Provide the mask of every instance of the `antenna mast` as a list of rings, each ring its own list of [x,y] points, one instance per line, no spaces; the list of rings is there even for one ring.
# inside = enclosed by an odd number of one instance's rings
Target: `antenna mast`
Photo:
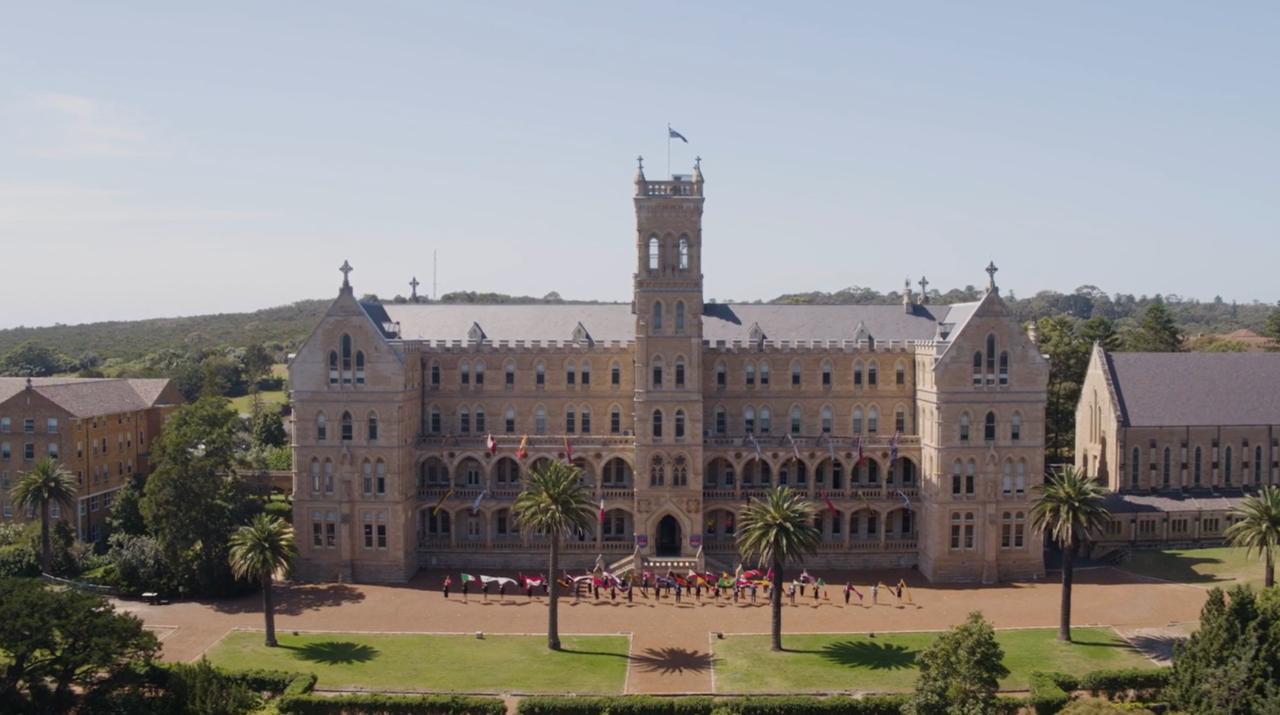
[[[432,294],[432,300],[434,301],[438,299],[437,290],[437,251],[433,249],[433,271]]]

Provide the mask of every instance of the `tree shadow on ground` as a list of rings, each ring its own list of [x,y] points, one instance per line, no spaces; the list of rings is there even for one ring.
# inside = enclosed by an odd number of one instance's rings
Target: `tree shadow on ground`
[[[1227,582],[1235,580],[1231,575],[1198,572],[1196,568],[1205,565],[1223,565],[1225,560],[1218,558],[1159,552],[1140,552],[1121,562],[1117,568],[1141,576],[1145,576],[1183,583],[1200,583]]]
[[[1134,634],[1129,639],[1135,649],[1147,657],[1162,663],[1172,663],[1173,651],[1176,644],[1184,642],[1187,638],[1168,634]]]
[[[824,659],[841,665],[878,670],[896,670],[914,667],[918,651],[899,644],[849,640],[827,644],[820,650],[801,650],[783,649],[788,652],[818,654]]]
[[[640,654],[631,656],[631,661],[643,671],[666,674],[690,672],[695,673],[707,672],[713,667],[714,659],[709,653],[698,651],[693,651],[682,648],[647,648]]]
[[[334,583],[330,584],[284,584],[275,586],[275,614],[280,615],[298,615],[304,612],[361,602],[365,599],[365,594],[358,589],[346,584]],[[229,613],[261,612],[261,593],[252,596],[226,601],[212,601],[208,604],[218,612]]]
[[[360,662],[367,662],[377,657],[381,653],[378,649],[366,644],[361,644],[348,641],[323,641],[310,643],[300,646],[281,645],[280,647],[293,651],[293,656],[301,660],[328,665],[348,664]]]

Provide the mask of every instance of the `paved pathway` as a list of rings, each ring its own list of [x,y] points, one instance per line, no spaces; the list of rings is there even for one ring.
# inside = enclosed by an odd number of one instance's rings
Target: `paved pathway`
[[[288,585],[279,588],[277,626],[281,630],[317,630],[324,631],[545,633],[545,598],[529,604],[523,596],[509,597],[504,605],[491,597],[487,603],[473,595],[465,603],[455,594],[446,601],[438,591],[441,575],[423,573],[406,586],[330,584]],[[713,665],[708,633],[768,633],[769,611],[763,597],[758,605],[686,601],[677,607],[669,598],[659,604],[637,597],[634,603],[562,600],[561,627],[563,634],[630,633],[633,639],[628,684],[629,692],[711,692]],[[1055,582],[1017,583],[988,586],[928,585],[913,571],[854,574],[859,589],[877,580],[895,584],[901,575],[908,579],[912,604],[900,603],[882,590],[879,606],[842,605],[839,585],[829,587],[831,601],[815,607],[810,599],[784,609],[784,631],[817,633],[944,629],[962,621],[970,611],[980,610],[998,627],[1056,626],[1060,588]],[[1117,569],[1079,571],[1072,602],[1075,625],[1109,625],[1127,628],[1151,628],[1197,620],[1206,592],[1197,587],[1136,579]],[[219,602],[181,602],[159,607],[126,600],[118,604],[141,617],[150,626],[173,628],[161,641],[165,659],[190,660],[198,657],[234,627],[262,628],[259,595],[239,599]],[[833,584],[844,584],[843,574],[817,573]]]

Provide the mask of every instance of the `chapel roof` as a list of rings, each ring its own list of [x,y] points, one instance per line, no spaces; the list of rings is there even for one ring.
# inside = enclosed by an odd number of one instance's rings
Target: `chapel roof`
[[[1280,353],[1118,353],[1106,353],[1107,364],[1128,426],[1280,425]]]

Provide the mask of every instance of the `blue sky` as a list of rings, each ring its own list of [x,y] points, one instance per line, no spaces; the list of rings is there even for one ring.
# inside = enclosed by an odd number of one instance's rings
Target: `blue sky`
[[[1106,290],[1273,302],[1280,298],[1275,269],[1280,253],[1280,12],[1277,3],[773,3],[752,9],[741,3],[94,3],[7,3],[0,26],[0,245],[7,260],[0,285],[0,327],[243,310],[334,294],[343,258],[352,261],[357,292],[407,293],[411,274],[430,283],[432,250],[439,250],[441,292],[465,289],[627,301],[633,257],[633,157],[644,154],[651,179],[664,171],[668,121],[691,141],[673,148],[673,168],[684,172],[700,153],[707,181],[704,262],[707,297],[742,300],[861,284],[888,291],[925,273],[936,288],[982,283],[989,258],[1000,266],[999,284],[1020,294],[1094,284]]]

